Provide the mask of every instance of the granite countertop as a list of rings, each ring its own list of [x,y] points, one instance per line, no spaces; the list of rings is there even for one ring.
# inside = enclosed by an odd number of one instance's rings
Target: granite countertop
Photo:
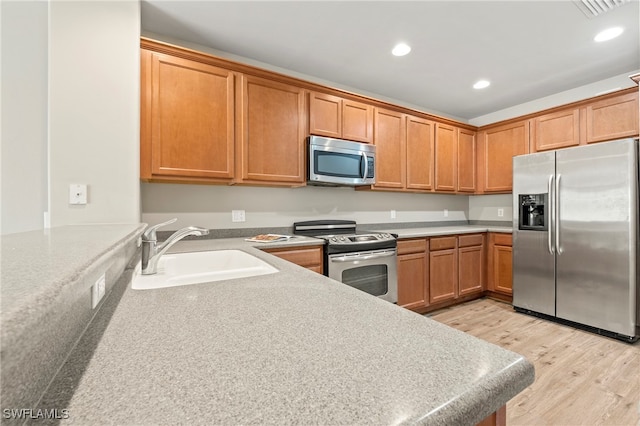
[[[457,226],[442,226],[432,227],[410,228],[376,229],[376,231],[397,234],[399,238],[410,238],[427,237],[447,235],[471,233],[493,232],[502,233],[512,233],[512,227],[502,226],[468,225],[461,225]]]
[[[242,249],[277,267],[281,272],[257,277],[153,290],[132,291],[130,282],[111,294],[43,398],[41,407],[69,409],[69,419],[61,421],[77,424],[377,424],[421,423],[428,424],[474,424],[489,415],[533,382],[534,367],[523,357],[258,250],[256,244],[237,239],[182,241],[174,245],[174,252],[228,249]],[[296,238],[288,244],[307,245],[320,240]],[[282,244],[261,244],[261,248]]]
[[[77,275],[79,271],[87,268],[120,243],[124,236],[142,232],[145,224],[122,224],[120,225],[81,225],[53,228],[45,230],[4,235],[0,238],[2,255],[1,262],[2,292],[0,311],[4,322],[27,311],[39,310],[37,305],[46,303],[59,292],[71,276]]]

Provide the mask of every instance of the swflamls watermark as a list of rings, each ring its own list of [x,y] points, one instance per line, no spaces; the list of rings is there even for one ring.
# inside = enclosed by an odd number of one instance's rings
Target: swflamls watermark
[[[32,420],[67,419],[70,417],[69,410],[65,409],[3,409],[2,414],[4,419],[23,420],[31,419]]]

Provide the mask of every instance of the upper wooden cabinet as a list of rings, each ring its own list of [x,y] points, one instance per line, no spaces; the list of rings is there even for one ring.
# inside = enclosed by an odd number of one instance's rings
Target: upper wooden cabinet
[[[639,118],[638,91],[604,99],[590,104],[585,107],[585,115],[586,129],[585,142],[590,143],[628,137],[634,137],[639,135]]]
[[[373,188],[391,188],[402,189],[405,187],[406,175],[406,140],[405,115],[397,112],[376,108],[374,112],[374,143],[376,147],[376,183]]]
[[[603,99],[579,104],[577,106],[537,116],[531,119],[531,148],[533,152],[537,152],[611,140],[621,138],[638,136],[639,132],[638,115],[638,92],[636,92],[605,96]]]
[[[486,129],[479,133],[478,146],[479,144],[478,167],[479,183],[481,192],[489,193],[493,192],[500,193],[512,192],[512,158],[517,155],[529,153],[529,120],[518,122]]]
[[[476,133],[462,128],[458,132],[457,157],[457,191],[473,193],[476,191]]]
[[[406,121],[406,188],[416,190],[433,190],[434,168],[434,135],[435,123],[431,121],[412,116],[407,116]]]
[[[531,128],[532,151],[537,152],[580,145],[580,139],[580,119],[579,108],[573,108],[539,116],[532,119]]]
[[[458,129],[453,126],[438,123],[436,124],[435,149],[435,191],[449,191],[454,192],[457,187],[457,157]]]
[[[306,107],[304,90],[298,87],[243,74],[240,93],[239,132],[236,160],[241,182],[279,184],[289,185],[294,184],[302,184],[306,181],[305,170]]]
[[[305,139],[308,127],[307,91],[301,87],[220,67],[213,64],[228,62],[210,56],[144,40],[141,52],[141,178],[153,181],[208,183],[231,183],[285,186],[305,185]]]
[[[235,74],[227,70],[199,62],[150,51],[141,50],[141,178],[151,180],[182,181],[230,181],[234,176],[234,111],[235,105],[234,92]]]
[[[373,143],[373,107],[366,104],[323,93],[311,92],[309,98],[309,133],[312,134],[336,138],[340,138],[369,143]]]

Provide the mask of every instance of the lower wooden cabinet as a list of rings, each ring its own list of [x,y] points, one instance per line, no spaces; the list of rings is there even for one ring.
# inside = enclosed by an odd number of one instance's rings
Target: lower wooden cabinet
[[[485,289],[486,266],[485,243],[485,234],[474,234],[472,235],[462,235],[458,236],[458,296],[465,296],[473,294],[481,294]]]
[[[481,295],[485,289],[485,253],[484,234],[467,234],[463,235],[432,238],[430,242],[430,278],[429,299],[430,303],[435,303],[454,300],[460,297],[476,294]]]
[[[398,305],[422,313],[485,295],[486,287],[487,256],[486,251],[486,233],[479,233],[426,238],[402,239],[398,241]]]
[[[398,305],[410,309],[418,309],[428,306],[428,289],[429,267],[428,256],[427,258],[429,244],[426,238],[398,240],[398,259],[397,264],[398,268]]]
[[[509,301],[512,295],[512,284],[513,280],[512,273],[512,235],[500,233],[489,233],[488,273],[488,290],[497,294],[507,296]]]
[[[450,237],[439,237],[430,239],[430,249],[429,258],[430,262],[429,291],[429,303],[436,303],[455,299],[458,294],[458,267],[457,237],[452,236]]]
[[[289,247],[262,249],[262,250],[288,261],[311,270],[320,274],[323,274],[323,246],[302,246],[300,247]]]

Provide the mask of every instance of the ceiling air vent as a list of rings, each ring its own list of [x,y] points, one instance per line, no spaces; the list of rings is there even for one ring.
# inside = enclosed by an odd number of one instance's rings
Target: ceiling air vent
[[[574,4],[589,18],[593,18],[603,14],[615,8],[630,2],[632,0],[573,0]]]

